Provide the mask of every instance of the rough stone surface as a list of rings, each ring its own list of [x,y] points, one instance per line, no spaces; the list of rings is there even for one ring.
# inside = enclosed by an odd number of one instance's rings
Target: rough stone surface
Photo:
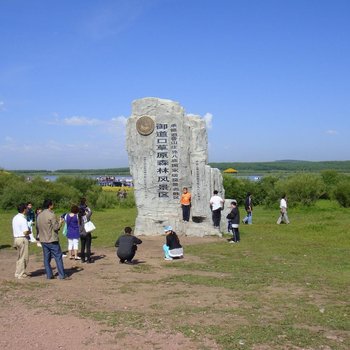
[[[169,100],[154,98],[146,98],[133,101],[132,113],[127,122],[127,150],[129,158],[129,164],[135,187],[135,196],[138,213],[135,226],[135,235],[158,235],[164,233],[163,227],[170,224],[177,233],[192,236],[221,235],[220,231],[213,229],[209,202],[210,198],[214,190],[218,190],[220,195],[224,198],[224,191],[222,183],[222,175],[218,169],[214,169],[207,165],[208,159],[208,150],[207,133],[205,121],[198,116],[187,116],[179,103]],[[182,222],[182,213],[180,203],[180,199],[183,187],[187,187],[192,195],[191,220],[187,223]],[[225,229],[225,220],[223,214],[222,229]]]

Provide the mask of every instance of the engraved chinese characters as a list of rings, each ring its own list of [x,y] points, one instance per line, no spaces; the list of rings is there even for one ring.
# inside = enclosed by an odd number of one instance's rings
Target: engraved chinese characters
[[[169,198],[178,199],[180,198],[179,177],[178,144],[177,139],[177,124],[171,124],[169,128],[167,123],[156,123],[156,147],[157,153],[156,153],[158,192],[158,198]]]

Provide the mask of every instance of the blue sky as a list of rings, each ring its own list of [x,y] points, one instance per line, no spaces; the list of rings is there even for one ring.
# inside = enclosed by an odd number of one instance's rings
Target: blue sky
[[[197,114],[208,120],[209,162],[232,162],[269,161],[285,159],[317,160],[350,160],[350,1],[346,0],[76,0],[0,0],[0,119],[0,167],[10,169],[110,168],[128,166],[125,144],[125,122],[131,111],[131,101],[144,97],[158,97],[178,101],[189,114]]]

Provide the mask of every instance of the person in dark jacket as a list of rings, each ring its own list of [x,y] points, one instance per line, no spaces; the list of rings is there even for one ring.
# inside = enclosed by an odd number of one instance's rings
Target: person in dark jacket
[[[91,258],[91,248],[92,236],[91,232],[87,232],[85,229],[85,223],[89,221],[92,213],[90,209],[87,207],[84,208],[80,206],[78,215],[79,225],[80,238],[81,244],[81,250],[80,255],[82,263],[92,263],[93,261]]]
[[[163,246],[163,251],[165,256],[164,259],[167,260],[173,260],[173,258],[183,258],[183,249],[180,243],[180,241],[176,233],[173,231],[171,226],[166,226],[164,229],[166,236],[166,242]]]
[[[230,221],[230,225],[232,229],[233,235],[232,239],[228,242],[231,243],[237,243],[240,241],[239,226],[240,218],[240,214],[236,200],[233,200],[231,203],[231,212],[227,215],[227,219]]]
[[[114,246],[118,248],[117,251],[117,255],[120,260],[120,263],[126,263],[124,262],[131,264],[134,257],[136,253],[137,247],[137,245],[142,243],[142,241],[136,237],[132,235],[132,231],[131,227],[125,227],[124,231],[124,235],[120,236],[116,242]]]

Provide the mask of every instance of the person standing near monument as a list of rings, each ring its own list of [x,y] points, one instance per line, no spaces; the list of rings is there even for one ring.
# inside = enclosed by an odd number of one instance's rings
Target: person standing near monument
[[[231,226],[233,234],[233,236],[229,243],[238,243],[240,240],[239,227],[240,217],[240,213],[237,205],[237,201],[235,200],[234,199],[231,203],[231,211],[227,216],[227,220],[228,218],[231,222]]]
[[[242,222],[245,224],[252,224],[252,215],[253,207],[252,196],[250,192],[248,192],[245,201],[245,207],[246,213],[247,213],[245,218],[244,218]]]
[[[224,202],[222,198],[218,195],[218,191],[216,190],[213,191],[213,195],[210,199],[210,205],[212,212],[212,217],[214,228],[219,229],[220,229],[221,211],[223,207]]]
[[[190,218],[191,199],[191,194],[188,192],[188,188],[186,187],[183,188],[183,194],[182,192],[180,203],[181,203],[182,211],[183,222],[188,222]]]
[[[18,250],[18,255],[16,265],[15,278],[22,279],[28,277],[25,271],[29,261],[29,237],[30,231],[26,217],[27,207],[25,203],[18,205],[18,214],[13,217],[12,223],[14,242],[14,248]]]
[[[287,198],[285,194],[284,194],[281,199],[280,202],[280,215],[277,221],[277,224],[281,224],[281,222],[286,222],[284,223],[289,224],[290,222],[287,213]]]
[[[54,205],[52,200],[48,199],[43,202],[43,211],[38,215],[37,219],[37,223],[39,231],[39,239],[42,245],[44,259],[44,263],[47,279],[52,279],[54,278],[52,270],[51,265],[50,265],[52,257],[55,259],[57,271],[58,271],[58,279],[71,279],[65,273],[63,264],[61,247],[59,243],[58,232],[65,219],[61,218],[58,220],[53,211]]]

